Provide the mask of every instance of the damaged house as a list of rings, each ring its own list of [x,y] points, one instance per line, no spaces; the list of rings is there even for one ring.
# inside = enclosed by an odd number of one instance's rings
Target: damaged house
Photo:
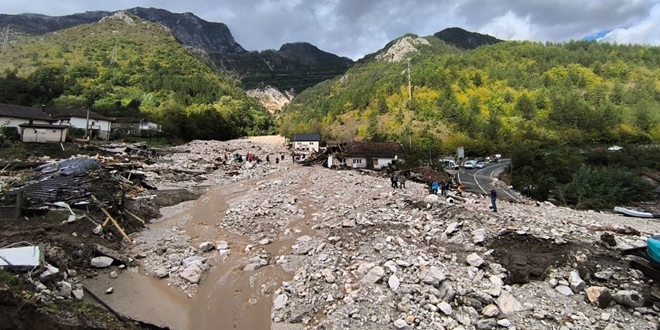
[[[406,153],[401,143],[397,142],[353,142],[346,145],[341,155],[337,155],[341,165],[345,165],[353,168],[382,169],[387,167],[392,164]]]
[[[65,142],[67,135],[67,126],[61,125],[52,125],[56,120],[54,119],[42,109],[38,109],[29,107],[7,104],[0,104],[0,127],[4,128],[14,128],[20,137],[22,142],[38,142],[42,143],[49,142]]]

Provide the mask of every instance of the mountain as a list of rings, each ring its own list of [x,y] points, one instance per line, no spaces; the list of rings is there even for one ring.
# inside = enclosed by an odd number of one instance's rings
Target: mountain
[[[195,139],[228,139],[248,134],[265,133],[272,127],[272,117],[257,101],[247,96],[229,72],[211,67],[196,57],[175,38],[170,29],[125,12],[118,12],[96,22],[40,35],[22,38],[10,44],[0,55],[0,71],[7,74],[0,79],[0,102],[28,105],[46,104],[48,109],[72,109],[86,107],[107,116],[150,117],[163,125],[163,129],[173,137],[186,140]]]
[[[191,13],[173,13],[163,9],[135,7],[125,11],[151,22],[158,23],[170,29],[179,42],[190,49],[202,59],[219,68],[235,71],[245,89],[251,89],[266,86],[274,86],[282,90],[293,91],[297,93],[324,80],[343,74],[353,64],[352,60],[322,51],[309,43],[293,43],[283,45],[279,50],[247,51],[235,41],[229,29],[225,24],[206,21]],[[43,34],[60,30],[66,28],[97,21],[115,13],[98,11],[57,17],[32,14],[8,15],[0,15],[0,27],[9,26],[12,32],[20,32],[30,34]]]
[[[12,15],[0,14],[0,27],[3,28],[9,27],[11,32],[33,35],[39,35],[80,25],[99,21],[99,20],[112,14],[112,12],[104,11],[92,11],[88,12],[55,17],[45,15],[26,13],[27,14]]]
[[[361,60],[343,75],[305,90],[284,108],[280,123],[283,134],[302,130],[306,127],[313,127],[329,139],[350,139],[357,137],[375,140],[408,137],[432,137],[443,141],[443,150],[448,153],[461,145],[482,155],[495,148],[513,145],[525,140],[574,145],[660,141],[660,88],[657,83],[660,78],[660,47],[630,46],[583,41],[554,44],[530,42],[500,42],[479,47],[469,52],[461,51],[436,38],[407,35],[390,42],[384,49]],[[403,59],[410,59],[411,99],[408,87],[408,62]]]
[[[504,41],[491,36],[469,31],[456,27],[448,28],[434,34],[435,37],[449,44],[462,49],[472,50],[482,46],[495,44]]]

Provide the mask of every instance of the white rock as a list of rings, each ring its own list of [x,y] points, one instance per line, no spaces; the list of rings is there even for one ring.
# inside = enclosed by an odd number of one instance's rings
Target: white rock
[[[509,293],[505,291],[503,291],[496,301],[498,306],[503,315],[508,315],[522,311],[523,307],[517,299]]]
[[[489,304],[491,305],[488,305],[483,308],[481,313],[486,316],[489,317],[496,317],[500,312],[499,308],[495,305],[493,304]]]
[[[112,294],[114,292],[114,288],[113,287],[109,287],[106,291],[106,294]]]
[[[72,292],[73,297],[78,300],[82,300],[84,297],[84,291],[81,287],[80,289],[74,289]]]
[[[271,241],[267,238],[265,238],[259,241],[260,246],[261,245],[267,245],[271,243]]]
[[[555,289],[556,291],[565,296],[571,296],[575,293],[573,291],[570,287],[563,285],[559,285],[555,287]]]
[[[114,261],[112,258],[105,256],[101,256],[91,259],[91,263],[90,261],[92,267],[101,268],[106,268],[110,266],[113,262]]]
[[[501,319],[497,321],[497,323],[499,326],[507,328],[511,326],[511,322],[507,319]]]
[[[104,228],[100,225],[98,225],[92,230],[93,234],[94,234],[98,235],[102,233],[103,229]]]
[[[167,268],[163,267],[160,267],[153,271],[154,278],[155,277],[161,279],[169,276],[169,272]]]
[[[118,272],[116,271],[112,271],[111,273],[110,271],[109,277],[113,279],[119,278],[118,277]]]
[[[73,288],[71,284],[71,283],[64,281],[58,283],[59,285],[59,295],[65,297],[65,298],[69,298],[72,294]]]
[[[201,278],[202,270],[197,264],[193,263],[183,269],[179,274],[180,277],[184,279],[193,284],[197,284]]]
[[[228,242],[226,241],[219,241],[215,243],[217,251],[218,250],[225,250],[229,248]]]
[[[431,195],[427,195],[424,199],[425,204],[426,203],[433,204],[437,204],[440,200],[439,196],[434,194],[429,194]]]
[[[288,296],[285,294],[280,294],[276,296],[273,302],[273,306],[274,310],[279,310],[285,307],[288,300]]]
[[[392,291],[397,292],[398,292],[400,284],[400,281],[396,275],[392,275],[389,277],[388,284],[389,286]]]
[[[192,256],[182,260],[182,264],[184,268],[186,268],[191,265],[196,265],[201,268],[202,264],[206,262],[207,258],[200,256]]]
[[[329,283],[334,283],[336,279],[331,269],[323,269],[321,272],[321,273],[324,277],[326,282]]]
[[[472,236],[473,234],[472,240],[474,244],[479,244],[484,242],[485,241],[486,229],[482,228],[474,231],[473,230]]]
[[[498,297],[501,294],[502,288],[504,284],[500,276],[494,275],[489,277],[489,279],[491,283],[491,287],[488,291],[488,295],[489,294],[494,297]]]
[[[446,277],[442,271],[436,267],[435,266],[431,266],[428,270],[425,270],[419,273],[419,275],[423,283],[429,284],[432,285],[437,286],[446,279]]]
[[[212,242],[206,241],[208,242],[204,242],[199,245],[199,249],[203,252],[207,252],[215,248],[215,244]]]
[[[446,315],[451,315],[454,313],[450,304],[444,301],[442,301],[436,305],[440,311],[441,311]]]
[[[374,284],[384,276],[385,272],[383,267],[377,266],[372,268],[371,268],[367,274],[361,279],[360,283],[362,284],[371,285],[369,284]]]
[[[470,265],[474,267],[479,267],[483,266],[485,262],[480,256],[475,253],[472,253],[466,257],[466,262]]]
[[[408,325],[405,320],[401,319],[396,319],[398,320],[394,321],[394,326],[398,329],[404,329],[408,328]]]
[[[569,279],[570,286],[574,293],[577,293],[583,290],[586,284],[581,278],[578,270],[574,270],[570,272]]]

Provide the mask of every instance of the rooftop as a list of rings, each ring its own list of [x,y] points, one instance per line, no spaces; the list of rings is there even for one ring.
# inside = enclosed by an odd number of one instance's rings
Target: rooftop
[[[56,121],[46,113],[40,109],[35,108],[16,105],[8,104],[0,104],[0,116],[7,117],[19,118],[36,120],[49,121]]]
[[[401,143],[397,142],[350,142],[345,149],[345,153],[350,156],[378,157],[391,158],[405,154],[405,151]]]
[[[67,111],[59,113],[55,115],[52,117],[58,119],[63,118],[69,118],[73,117],[80,118],[87,118],[87,114],[88,110],[86,109],[77,109],[75,110]],[[100,114],[96,113],[92,111],[89,111],[89,118],[91,119],[108,121],[112,121],[111,119]]]
[[[299,141],[297,142],[304,141],[320,141],[321,138],[319,133],[312,133],[310,134],[292,134],[291,141]]]

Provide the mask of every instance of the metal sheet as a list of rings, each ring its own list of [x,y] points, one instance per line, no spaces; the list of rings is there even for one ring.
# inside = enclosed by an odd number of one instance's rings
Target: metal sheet
[[[32,266],[32,267],[40,265],[40,250],[38,246],[29,246],[25,247],[18,247],[14,248],[0,249],[0,266]]]

